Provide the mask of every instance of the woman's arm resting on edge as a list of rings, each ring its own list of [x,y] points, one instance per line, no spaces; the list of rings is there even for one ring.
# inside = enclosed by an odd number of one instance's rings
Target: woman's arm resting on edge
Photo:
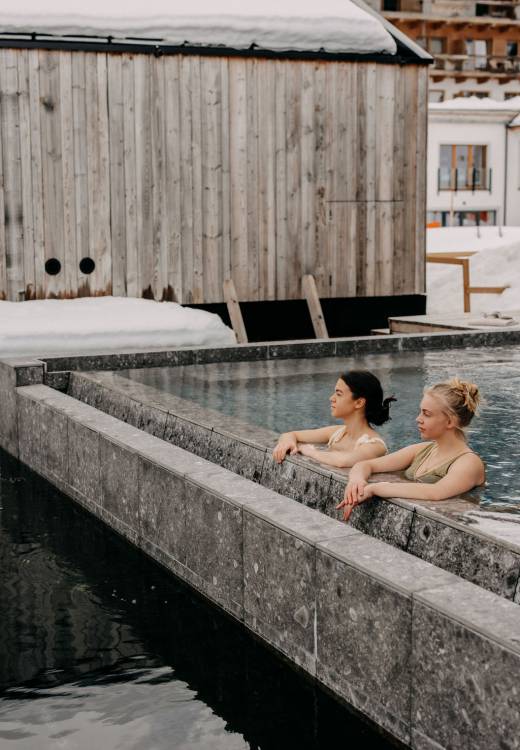
[[[299,452],[303,455],[307,456],[320,463],[329,466],[340,468],[348,468],[359,462],[383,456],[385,449],[382,443],[366,444],[352,451],[342,451],[338,450],[328,451],[323,451],[310,446],[303,445],[299,448]]]
[[[424,445],[419,443],[404,448],[400,450],[384,456],[360,462],[353,466],[349,476],[349,481],[345,490],[343,501],[337,507],[337,509],[344,508],[344,520],[348,520],[355,504],[362,501],[364,491],[368,484],[369,477],[374,473],[380,473],[404,470],[411,464],[417,453]]]
[[[448,471],[447,475],[435,483],[407,482],[378,482],[365,485],[362,493],[357,500],[349,501],[345,499],[339,507],[344,507],[344,520],[348,520],[355,506],[374,496],[384,499],[395,497],[413,500],[420,500],[441,501],[464,493],[483,483],[485,476],[484,466],[480,458],[474,454],[467,454],[458,459],[456,465]]]
[[[310,430],[294,431],[281,434],[278,442],[273,451],[273,457],[278,463],[282,463],[287,454],[293,455],[298,452],[298,443],[306,443],[310,442],[323,443],[327,443],[330,438],[338,428],[337,426],[332,426]]]
[[[404,483],[386,482],[370,484],[365,491],[369,491],[370,496],[375,495],[382,498],[400,497],[404,499],[442,501],[464,493],[483,483],[485,478],[483,465],[481,460],[476,454],[468,454],[460,457],[444,477],[435,483],[408,482]]]

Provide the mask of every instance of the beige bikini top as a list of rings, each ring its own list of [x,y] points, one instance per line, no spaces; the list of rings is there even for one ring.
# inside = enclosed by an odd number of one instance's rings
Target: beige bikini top
[[[386,444],[382,438],[370,436],[369,434],[363,434],[356,442],[354,448],[355,449],[364,445],[377,443],[381,443],[385,449],[385,452],[389,452]],[[344,426],[338,428],[331,436],[326,447],[330,447],[342,440],[347,433],[347,428]]]

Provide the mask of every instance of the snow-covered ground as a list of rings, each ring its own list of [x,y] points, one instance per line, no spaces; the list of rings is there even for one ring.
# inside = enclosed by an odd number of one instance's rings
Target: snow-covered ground
[[[40,34],[110,36],[117,40],[129,37],[153,40],[175,45],[223,46],[238,49],[248,49],[251,45],[270,50],[325,50],[331,52],[358,53],[364,54],[382,52],[396,54],[396,43],[377,16],[367,12],[350,0],[323,0],[318,3],[307,0],[276,0],[192,0],[188,3],[177,0],[149,0],[145,4],[139,0],[88,0],[45,0],[19,0],[0,7],[0,30],[5,33],[35,32]]]
[[[156,348],[211,345],[219,346],[237,343],[233,331],[224,324],[218,315],[199,310],[186,308],[174,303],[132,298],[97,297],[66,300],[42,300],[22,302],[0,301],[0,356],[74,353],[97,353]]]
[[[495,227],[486,227],[466,227],[434,228],[427,230],[427,253],[445,252],[478,251],[470,260],[470,282],[472,286],[510,286],[501,295],[491,294],[471,294],[471,312],[482,312],[520,310],[520,227]],[[463,313],[462,267],[427,263],[427,277],[428,313]]]

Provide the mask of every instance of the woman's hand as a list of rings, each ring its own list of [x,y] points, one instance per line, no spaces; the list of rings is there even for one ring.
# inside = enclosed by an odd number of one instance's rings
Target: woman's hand
[[[375,496],[379,496],[382,486],[390,484],[389,482],[382,482],[369,484],[363,480],[354,483],[350,483],[345,490],[345,495],[343,500],[337,507],[337,509],[344,508],[343,518],[347,522],[354,508],[357,505],[370,499]],[[364,484],[363,488],[361,485]]]
[[[288,453],[292,456],[298,452],[298,446],[295,435],[292,433],[285,433],[281,435],[279,440],[273,451],[273,457],[277,463],[282,463]]]

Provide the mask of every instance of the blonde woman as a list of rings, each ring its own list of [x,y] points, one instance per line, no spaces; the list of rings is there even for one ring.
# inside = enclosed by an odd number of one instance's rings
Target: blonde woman
[[[326,465],[339,468],[350,467],[360,460],[382,456],[387,453],[386,444],[379,434],[373,429],[372,425],[380,426],[390,419],[389,412],[390,405],[394,398],[383,398],[383,390],[379,380],[372,372],[361,370],[351,370],[342,374],[336,383],[334,391],[330,398],[331,414],[334,418],[343,420],[343,426],[333,425],[317,429],[293,431],[282,434],[273,451],[273,458],[280,464],[288,454],[292,455],[299,453]],[[318,449],[315,444],[327,445],[328,450]]]
[[[471,422],[480,401],[478,386],[455,378],[425,389],[416,421],[422,439],[429,442],[411,445],[388,455],[358,462],[351,470],[343,501],[336,507],[344,509],[344,519],[348,520],[355,506],[375,496],[382,498],[397,497],[414,500],[442,500],[464,493],[485,482],[485,468],[481,459],[467,444],[464,429]],[[409,483],[386,482],[367,483],[370,476],[375,473],[400,471],[405,470],[405,476]]]

